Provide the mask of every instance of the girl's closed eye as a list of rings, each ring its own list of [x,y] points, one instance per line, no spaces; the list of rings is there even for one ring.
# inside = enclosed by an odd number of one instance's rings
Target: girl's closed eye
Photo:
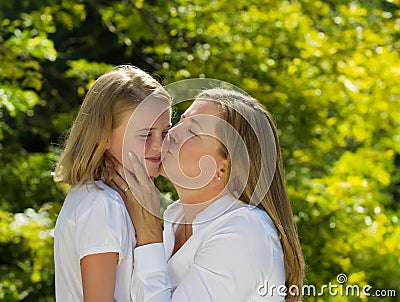
[[[146,138],[151,136],[151,132],[146,132],[148,133],[144,133],[137,135],[142,138]]]

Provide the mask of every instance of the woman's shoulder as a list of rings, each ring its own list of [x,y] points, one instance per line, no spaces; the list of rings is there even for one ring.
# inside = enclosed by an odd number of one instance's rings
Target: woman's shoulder
[[[243,206],[236,208],[231,211],[226,213],[220,217],[220,227],[224,226],[228,226],[237,231],[244,232],[251,234],[255,234],[260,233],[265,234],[267,233],[275,237],[277,236],[277,231],[273,222],[267,212],[257,207],[246,204],[241,205]]]
[[[223,250],[235,251],[235,256],[239,255],[244,256],[248,254],[250,249],[254,259],[251,260],[255,263],[264,262],[265,255],[282,255],[280,240],[276,229],[272,221],[267,213],[261,209],[243,204],[245,205],[223,214],[210,224],[209,228],[205,228],[203,233],[204,235],[204,246],[224,246]]]

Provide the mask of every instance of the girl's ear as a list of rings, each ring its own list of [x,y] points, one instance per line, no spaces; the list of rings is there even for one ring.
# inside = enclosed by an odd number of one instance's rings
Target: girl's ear
[[[106,140],[105,144],[104,149],[107,150],[111,147],[111,134]],[[100,136],[98,143],[99,143],[99,141],[103,139],[103,132]]]
[[[110,136],[108,139],[107,137],[106,143],[104,149],[107,150],[111,147]]]

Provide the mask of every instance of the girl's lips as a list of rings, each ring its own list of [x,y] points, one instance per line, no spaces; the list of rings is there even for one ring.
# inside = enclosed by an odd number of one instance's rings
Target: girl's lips
[[[162,160],[161,159],[160,157],[150,157],[146,158],[146,160],[156,163],[158,163]]]

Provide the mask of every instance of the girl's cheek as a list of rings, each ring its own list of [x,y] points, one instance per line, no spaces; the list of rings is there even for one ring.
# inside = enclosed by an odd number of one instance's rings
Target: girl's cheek
[[[137,157],[141,159],[144,157],[146,145],[146,139],[144,138],[126,138],[123,144],[123,151],[122,149],[123,157],[123,162],[126,163],[129,159],[128,152],[131,151],[135,153]]]

